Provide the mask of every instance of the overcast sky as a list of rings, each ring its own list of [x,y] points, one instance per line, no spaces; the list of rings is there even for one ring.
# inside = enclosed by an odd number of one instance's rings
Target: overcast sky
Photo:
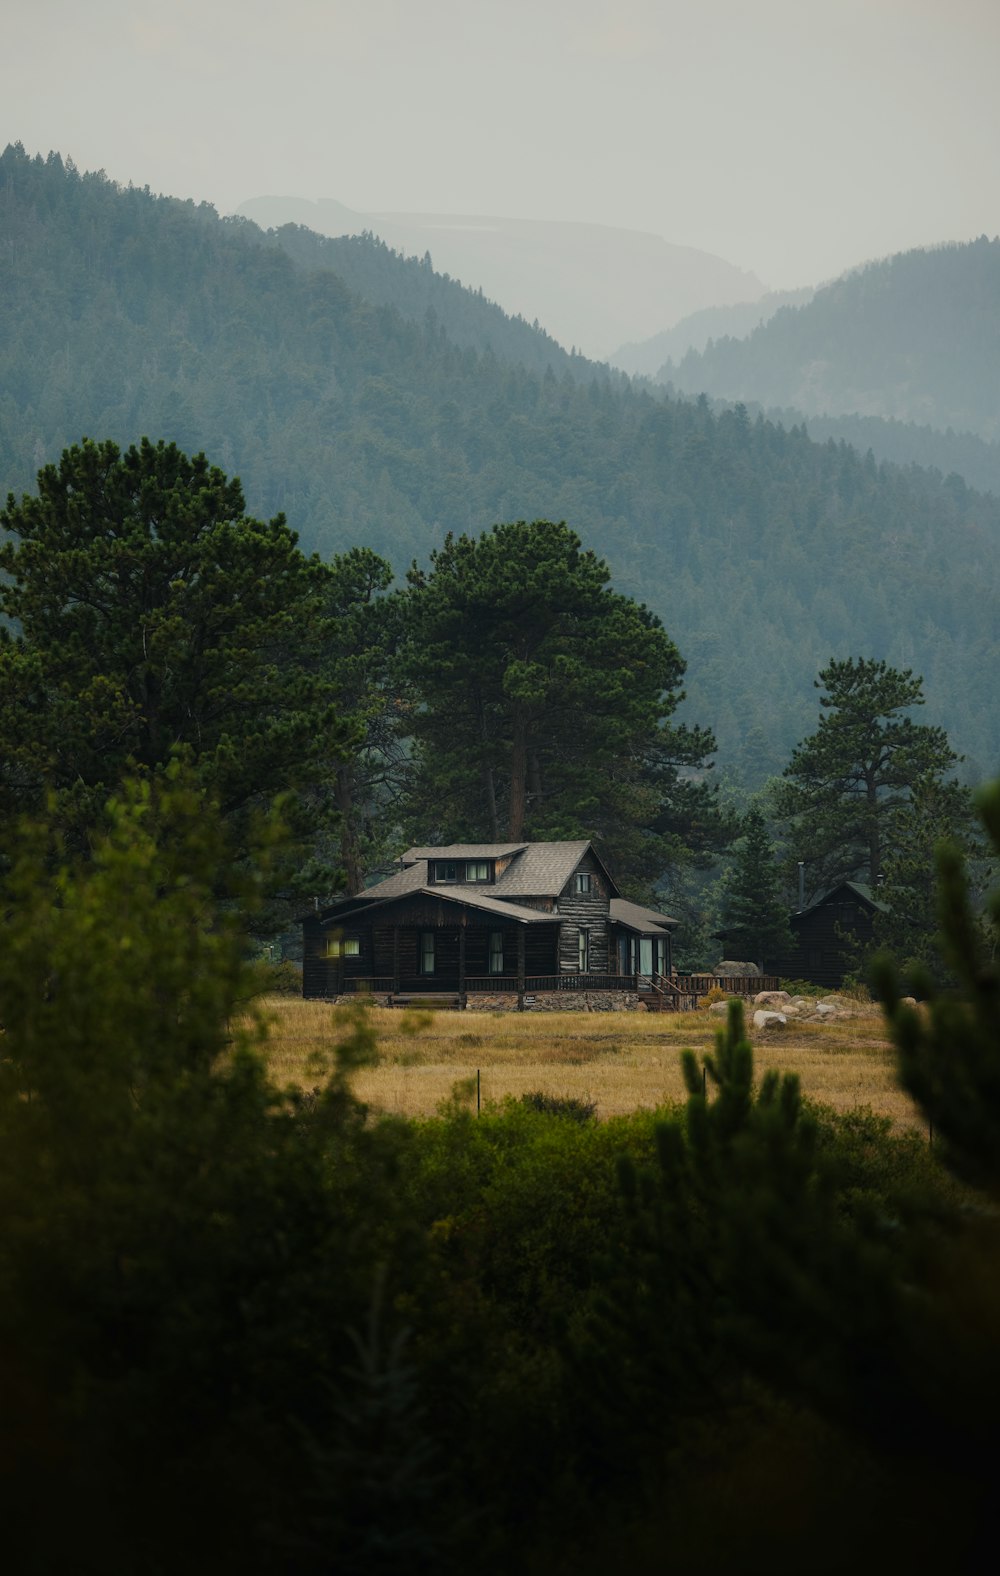
[[[717,253],[778,287],[818,282],[857,262],[912,246],[1000,231],[1000,2],[993,0],[417,0],[4,0],[0,144],[20,140],[30,152],[58,150],[83,168],[232,211],[244,199],[265,194],[332,197],[357,210],[429,211],[591,221],[644,230]]]

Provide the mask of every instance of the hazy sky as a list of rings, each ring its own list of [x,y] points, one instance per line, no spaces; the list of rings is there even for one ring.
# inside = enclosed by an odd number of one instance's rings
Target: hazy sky
[[[20,140],[31,153],[55,148],[82,167],[230,211],[248,197],[270,194],[336,198],[354,209],[445,212],[592,221],[650,231],[718,253],[777,287],[816,282],[855,262],[912,246],[1000,231],[1000,0],[480,0],[4,0],[0,143]]]

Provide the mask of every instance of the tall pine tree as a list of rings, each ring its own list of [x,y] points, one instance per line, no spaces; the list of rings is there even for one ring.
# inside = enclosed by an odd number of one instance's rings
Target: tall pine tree
[[[709,731],[674,723],[685,664],[654,613],[610,588],[608,568],[565,523],[522,521],[495,526],[479,538],[448,536],[426,570],[411,568],[405,670],[422,702],[413,717],[419,769],[413,808],[444,839],[590,837],[602,839],[621,876],[649,882],[687,845],[706,846],[719,836],[720,821],[711,789],[686,771],[702,771],[715,744]]]
[[[823,711],[817,732],[798,744],[775,795],[776,811],[790,822],[795,857],[804,861],[814,890],[837,880],[858,878],[876,885],[882,872],[891,827],[918,780],[938,780],[959,761],[942,728],[916,723],[907,713],[924,703],[921,679],[908,670],[895,670],[883,661],[851,658],[831,661],[815,681]]]

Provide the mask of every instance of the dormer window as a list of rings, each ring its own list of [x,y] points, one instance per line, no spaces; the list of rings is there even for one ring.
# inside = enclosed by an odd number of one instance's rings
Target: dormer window
[[[433,869],[433,881],[443,883],[456,883],[464,878],[464,863],[456,861],[445,861],[439,860],[434,862]]]
[[[430,866],[430,878],[432,882],[453,884],[472,883],[492,883],[494,879],[494,860],[434,860]]]
[[[592,880],[590,872],[576,872],[575,881],[575,891],[579,894],[589,894],[592,889]]]

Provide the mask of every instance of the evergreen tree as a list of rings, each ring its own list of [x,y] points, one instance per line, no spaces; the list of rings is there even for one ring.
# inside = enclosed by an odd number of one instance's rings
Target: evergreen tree
[[[594,837],[604,840],[622,872],[652,878],[686,841],[703,847],[721,834],[713,791],[681,775],[684,768],[704,769],[715,741],[707,730],[672,723],[685,664],[657,618],[644,607],[610,589],[608,567],[563,523],[521,521],[497,526],[479,538],[449,535],[427,570],[410,569],[404,663],[421,703],[412,716],[420,766],[413,801],[418,817],[432,807],[435,833],[445,838]]]
[[[402,632],[402,604],[399,595],[386,595],[392,580],[392,567],[368,548],[355,548],[331,560],[327,612],[328,628],[319,664],[340,716],[349,719],[358,731],[358,742],[350,752],[340,752],[331,761],[329,783],[337,818],[339,862],[348,896],[361,889],[366,871],[386,857],[386,842],[392,838],[399,802],[412,773],[405,732],[409,724],[405,676],[394,662]]]
[[[980,888],[990,877],[981,836],[978,830],[972,793],[962,784],[929,776],[914,783],[910,799],[893,818],[888,835],[879,896],[886,909],[874,917],[873,949],[888,951],[908,968],[918,963],[940,980],[948,974],[939,930],[936,849],[946,839],[967,860],[971,877]]]
[[[942,728],[915,723],[907,713],[924,702],[921,679],[908,670],[899,671],[878,660],[851,658],[831,661],[820,673],[814,687],[825,690],[819,701],[827,714],[820,717],[819,730],[798,744],[775,792],[776,811],[791,823],[794,858],[804,860],[814,888],[839,880],[860,877],[874,885],[879,881],[893,825],[918,781],[937,781],[959,761]]]
[[[942,950],[955,982],[942,988],[919,963],[910,970],[913,985],[929,1004],[924,1012],[903,1000],[898,966],[885,954],[876,964],[875,975],[892,1027],[899,1054],[901,1081],[923,1108],[942,1142],[946,1159],[959,1174],[994,1192],[1000,1182],[1000,887],[991,892],[983,915],[972,901],[963,853],[954,842],[943,841],[937,849],[938,913]],[[1000,782],[995,782],[979,796],[980,814],[994,855],[1000,858]]]
[[[755,805],[747,813],[742,824],[742,835],[736,847],[734,860],[723,887],[722,924],[731,955],[754,959],[763,972],[765,955],[792,945],[786,902],[782,899],[780,874],[762,813]]]
[[[329,626],[330,572],[315,558],[305,559],[282,515],[265,523],[246,517],[242,489],[199,454],[190,460],[175,445],[144,440],[121,454],[115,443],[85,440],[39,473],[36,496],[9,497],[0,522],[11,537],[0,548],[0,567],[10,579],[0,586],[0,608],[13,622],[14,632],[0,628],[0,788],[9,810],[36,807],[46,792],[58,796],[64,825],[80,840],[99,818],[105,798],[129,771],[155,771],[180,746],[191,751],[199,781],[213,793],[245,846],[252,812],[276,794],[305,790],[322,780],[330,760],[349,746],[356,730],[334,718],[332,689],[319,663]]]

